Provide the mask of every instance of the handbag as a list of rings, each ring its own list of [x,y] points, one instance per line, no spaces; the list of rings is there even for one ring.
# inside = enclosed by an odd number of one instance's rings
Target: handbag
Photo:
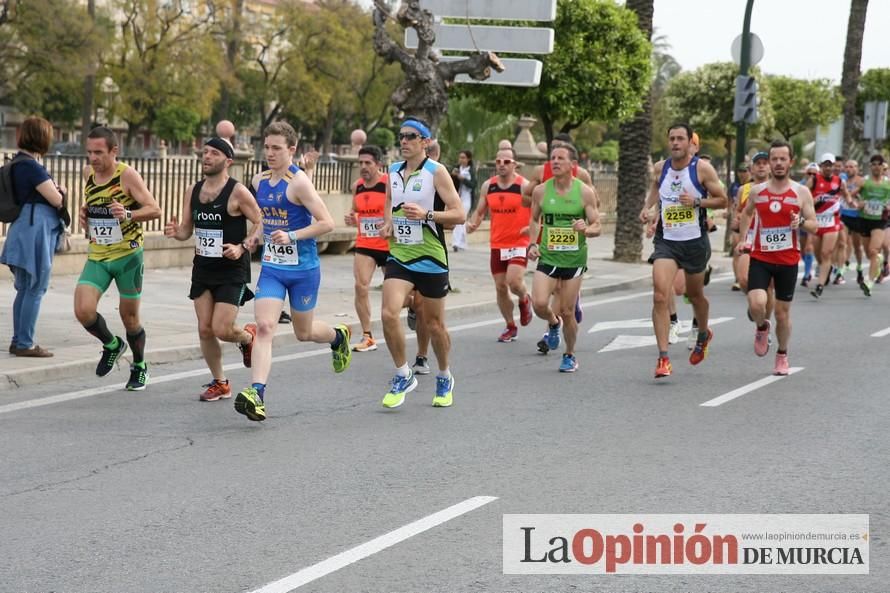
[[[66,253],[72,250],[71,234],[70,231],[66,228],[62,228],[59,232],[59,234],[55,251],[57,253]]]

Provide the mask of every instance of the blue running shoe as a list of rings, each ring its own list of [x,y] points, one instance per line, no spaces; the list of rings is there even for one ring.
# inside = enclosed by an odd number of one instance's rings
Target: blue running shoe
[[[547,345],[550,350],[555,350],[559,348],[560,342],[560,331],[562,323],[561,319],[558,318],[558,322],[556,326],[549,327],[548,332],[546,336]]]
[[[382,401],[382,405],[387,408],[395,408],[400,406],[404,403],[406,394],[414,390],[418,384],[417,380],[413,371],[409,371],[409,375],[405,377],[399,375],[395,375],[392,380],[390,390],[384,397]]]
[[[559,372],[571,373],[575,372],[578,368],[578,364],[574,355],[568,354],[567,353],[563,355],[561,364],[559,368]]]
[[[446,377],[439,376],[437,379],[436,394],[433,400],[432,405],[435,407],[450,407],[453,402],[453,390],[455,383],[454,376]]]

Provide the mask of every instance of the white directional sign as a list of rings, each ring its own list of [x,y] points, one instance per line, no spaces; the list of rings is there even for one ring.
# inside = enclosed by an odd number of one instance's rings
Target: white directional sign
[[[422,0],[421,6],[435,15],[445,17],[461,17],[473,19],[510,20],[523,21],[553,21],[556,17],[557,0]]]
[[[500,59],[506,68],[504,72],[493,71],[490,77],[483,81],[478,81],[462,74],[457,76],[455,80],[459,83],[465,83],[486,84],[508,86],[533,87],[539,85],[542,72],[542,61],[527,59]],[[465,59],[461,56],[442,56],[441,61],[453,61]]]
[[[442,50],[463,50],[476,49],[484,51],[531,54],[549,54],[553,52],[554,44],[554,30],[549,28],[510,27],[508,26],[452,25],[440,24],[435,25],[436,40],[435,47]],[[412,27],[405,30],[405,47],[415,49],[418,45],[417,33]]]

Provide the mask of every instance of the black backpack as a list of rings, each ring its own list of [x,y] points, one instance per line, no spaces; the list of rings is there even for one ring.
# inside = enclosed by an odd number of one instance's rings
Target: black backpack
[[[15,195],[12,172],[13,166],[19,162],[33,158],[28,155],[19,152],[15,157],[1,167],[0,168],[0,222],[10,223],[15,221],[18,217],[23,206]]]

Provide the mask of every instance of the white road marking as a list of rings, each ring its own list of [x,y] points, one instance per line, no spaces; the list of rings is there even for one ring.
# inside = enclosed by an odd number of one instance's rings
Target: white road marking
[[[886,328],[886,329],[881,330],[872,334],[871,333],[871,337],[875,337],[877,338],[884,337],[888,335],[890,335],[890,328]]]
[[[287,593],[334,572],[444,523],[497,500],[497,497],[479,496],[467,500],[427,516],[327,559],[255,590],[249,593]]]
[[[714,407],[719,406],[730,401],[755,390],[783,379],[800,371],[804,370],[805,367],[791,367],[787,376],[769,376],[729,392],[700,404],[700,406],[709,407]]]
[[[123,390],[120,384],[87,389],[30,400],[25,400],[0,406],[0,415],[22,410],[65,402]],[[202,366],[198,369],[159,376],[152,376],[150,383],[154,385],[204,375],[208,372],[206,367]],[[271,358],[273,363],[289,361],[323,355],[330,355],[331,350],[327,347],[293,354],[279,356]],[[592,301],[582,304],[590,307],[619,302],[653,294],[649,291]],[[492,325],[503,324],[503,318],[459,325],[449,328],[450,333]],[[239,362],[225,365],[222,370],[227,371],[242,369],[243,365]],[[409,339],[415,338],[417,334],[410,333],[405,336]],[[378,344],[385,344],[385,340],[378,340]]]

